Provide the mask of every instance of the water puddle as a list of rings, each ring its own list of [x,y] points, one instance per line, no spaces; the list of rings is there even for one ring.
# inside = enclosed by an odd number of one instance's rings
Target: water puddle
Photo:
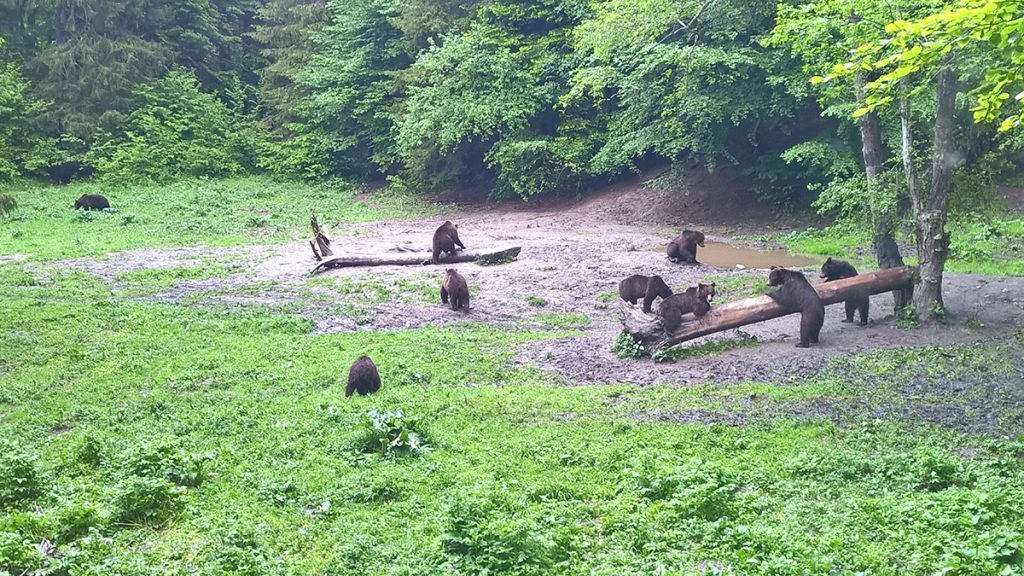
[[[697,247],[697,259],[702,263],[724,268],[734,268],[738,266],[746,268],[768,268],[772,266],[788,266],[795,267],[816,265],[820,263],[820,259],[790,253],[783,250],[760,250],[721,243],[706,242],[705,247]],[[665,254],[667,245],[657,245],[650,250]]]

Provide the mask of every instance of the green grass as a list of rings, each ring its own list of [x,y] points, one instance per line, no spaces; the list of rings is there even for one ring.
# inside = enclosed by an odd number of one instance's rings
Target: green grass
[[[561,385],[563,378],[522,361],[525,343],[576,336],[591,319],[579,314],[539,313],[513,331],[473,323],[399,331],[316,334],[297,308],[174,304],[136,299],[181,282],[236,275],[230,262],[210,257],[196,266],[132,272],[106,279],[38,261],[157,244],[233,243],[303,235],[304,217],[296,207],[297,228],[285,223],[268,237],[249,229],[233,236],[231,220],[180,211],[143,224],[96,220],[92,244],[80,248],[11,238],[9,226],[77,225],[56,215],[0,223],[4,249],[37,257],[0,266],[0,574],[111,575],[396,575],[483,574],[535,575],[732,574],[1010,575],[1024,571],[1024,442],[1013,435],[1024,429],[1024,331],[1007,342],[851,355],[805,377],[721,385],[712,373],[701,386]],[[368,307],[398,298],[434,300],[438,279],[424,273],[407,279],[323,277],[308,280],[297,304],[366,302]],[[384,382],[380,393],[344,398],[348,365],[362,353],[374,357]],[[757,286],[728,278],[718,287],[739,295]],[[252,283],[229,290],[257,296],[271,284]],[[193,220],[210,231],[173,235]],[[705,355],[736,344],[697,347]],[[38,200],[19,197],[19,212]]]
[[[292,182],[285,183],[256,177],[228,180],[204,180],[180,182],[175,184],[114,188],[92,183],[82,183],[65,186],[16,186],[1,191],[15,198],[17,206],[8,217],[0,216],[0,254],[27,253],[40,260],[100,255],[133,248],[195,245],[230,246],[251,243],[275,243],[308,237],[310,213],[316,213],[321,223],[338,233],[345,223],[429,215],[437,208],[423,202],[397,196],[375,196],[374,201],[380,208],[372,208],[361,202],[353,202],[357,190],[344,184],[315,185]],[[74,211],[71,204],[82,194],[103,194],[110,200],[113,211],[94,212]]]
[[[765,294],[769,289],[766,276],[754,276],[747,272],[727,275],[710,276],[704,279],[702,283],[714,283],[716,292],[714,304],[719,304]]]

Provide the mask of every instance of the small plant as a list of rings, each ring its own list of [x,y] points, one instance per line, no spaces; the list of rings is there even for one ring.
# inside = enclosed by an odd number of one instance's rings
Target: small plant
[[[533,319],[537,322],[555,328],[571,328],[584,326],[588,324],[590,320],[586,315],[574,313],[539,313],[534,315]]]
[[[148,477],[132,477],[122,483],[114,499],[115,517],[118,523],[127,524],[162,525],[177,510],[180,498],[186,489],[162,478]]]
[[[964,322],[965,327],[972,329],[983,329],[985,325],[980,319],[979,312],[980,311],[976,309]]]
[[[387,411],[381,411],[375,408],[364,415],[356,427],[359,433],[356,445],[363,453],[375,453],[383,456],[394,455],[413,455],[429,449],[425,436],[418,428],[420,418],[404,415],[403,410]]]
[[[618,292],[613,290],[609,291],[602,292],[598,294],[596,299],[600,302],[606,304],[611,302],[618,297]]]
[[[611,351],[621,358],[631,358],[636,359],[645,356],[647,352],[642,343],[635,340],[626,332],[624,331],[619,333],[612,345]]]
[[[897,327],[904,329],[909,329],[918,328],[920,325],[920,321],[915,311],[912,306],[908,304],[897,311]]]
[[[530,295],[524,297],[524,300],[528,303],[534,306],[541,307],[547,306],[548,302],[547,300],[541,297]]]

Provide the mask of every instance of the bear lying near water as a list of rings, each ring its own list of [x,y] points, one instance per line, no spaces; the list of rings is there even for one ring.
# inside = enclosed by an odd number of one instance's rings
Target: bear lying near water
[[[820,277],[827,282],[858,276],[857,270],[847,262],[839,260],[834,260],[830,257],[823,264],[820,271]],[[853,323],[854,317],[854,312],[859,310],[860,325],[867,325],[869,312],[870,298],[868,294],[859,293],[845,301],[846,318],[843,322]]]
[[[351,365],[348,376],[348,381],[345,393],[346,398],[351,396],[353,392],[357,392],[361,395],[366,395],[378,391],[381,385],[381,380],[377,369],[370,357],[363,355]]]
[[[651,314],[653,301],[659,297],[663,299],[673,296],[673,292],[660,276],[631,275],[619,283],[619,294],[621,299],[635,305],[639,299],[643,299],[643,311]]]
[[[669,243],[667,249],[667,254],[670,260],[687,264],[696,265],[701,264],[696,260],[697,250],[697,246],[704,247],[705,237],[703,233],[698,231],[684,230],[680,235]]]
[[[768,285],[780,287],[766,295],[788,309],[801,312],[800,335],[800,340],[796,347],[806,348],[813,343],[818,343],[819,334],[824,320],[824,307],[817,293],[802,273],[773,266],[770,273]]]
[[[450,302],[452,310],[457,310],[463,307],[468,309],[469,305],[469,292],[468,285],[464,277],[459,274],[456,269],[447,269],[443,279],[440,294],[442,303],[447,304]]]
[[[434,233],[432,241],[432,260],[434,264],[439,264],[439,257],[442,252],[446,252],[453,255],[456,251],[456,245],[464,250],[465,247],[459,238],[457,226],[450,221],[445,221]]]
[[[711,303],[715,294],[715,283],[705,284],[699,283],[697,287],[691,287],[682,293],[673,295],[662,300],[657,309],[656,314],[662,321],[663,325],[667,331],[672,331],[680,326],[683,314],[692,313],[698,317],[703,316],[710,311]]]
[[[87,210],[101,210],[111,208],[108,201],[103,195],[94,195],[86,194],[77,199],[73,205],[73,209],[83,208]]]

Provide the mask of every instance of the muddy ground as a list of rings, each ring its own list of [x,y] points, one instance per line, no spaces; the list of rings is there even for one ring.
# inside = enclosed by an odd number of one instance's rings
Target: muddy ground
[[[800,318],[794,315],[744,327],[741,332],[757,339],[756,345],[669,363],[621,359],[609,350],[620,329],[617,313],[618,298],[608,298],[621,279],[632,274],[661,274],[671,286],[681,288],[714,277],[766,277],[767,270],[683,266],[670,263],[663,252],[653,250],[686,226],[704,229],[710,241],[729,242],[736,231],[752,235],[788,225],[786,220],[772,216],[744,216],[749,208],[728,212],[712,210],[707,196],[668,195],[646,188],[642,194],[634,187],[619,186],[580,202],[467,206],[458,212],[421,221],[386,221],[351,225],[323,219],[331,228],[336,253],[375,253],[395,247],[427,249],[436,224],[447,217],[459,223],[460,236],[468,248],[516,245],[523,248],[517,261],[496,266],[455,265],[471,284],[471,310],[457,313],[440,304],[436,291],[445,266],[398,266],[331,270],[311,280],[306,273],[315,262],[305,240],[274,246],[251,246],[215,251],[205,247],[123,252],[103,259],[68,260],[45,266],[82,270],[102,278],[117,291],[123,274],[143,269],[189,267],[229,262],[238,267],[224,277],[179,281],[164,291],[139,297],[194,305],[275,306],[312,319],[318,332],[404,329],[469,321],[510,329],[545,328],[545,313],[581,313],[589,319],[578,336],[529,344],[514,352],[514,363],[534,364],[550,372],[565,385],[620,382],[639,384],[756,381],[787,382],[817,370],[833,359],[873,350],[906,346],[945,345],[1003,339],[1024,322],[1024,279],[946,274],[944,299],[951,318],[950,326],[905,330],[897,327],[890,294],[872,296],[870,326],[864,327],[842,323],[843,305],[829,306],[819,346],[805,350],[794,348]],[[737,190],[716,190],[725,206],[746,206],[750,202]],[[734,330],[695,340],[690,346],[743,336]],[[659,217],[644,218],[657,203]],[[370,287],[386,284],[383,294]]]

